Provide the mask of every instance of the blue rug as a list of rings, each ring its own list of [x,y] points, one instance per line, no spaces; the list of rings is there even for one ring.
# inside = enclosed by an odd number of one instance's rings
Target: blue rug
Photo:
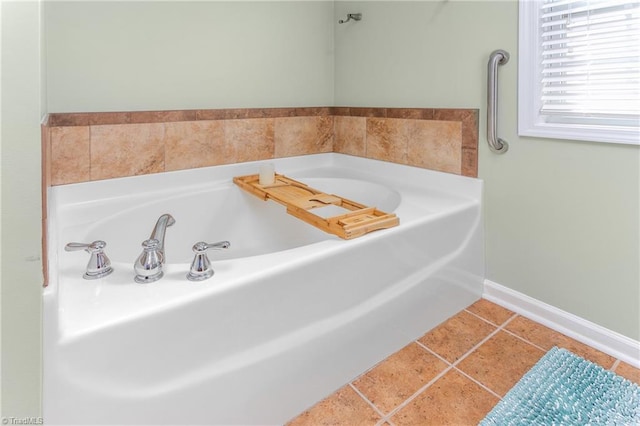
[[[640,425],[640,387],[633,383],[593,363],[583,359],[566,350],[554,347],[517,383],[480,423],[480,425],[612,425]]]

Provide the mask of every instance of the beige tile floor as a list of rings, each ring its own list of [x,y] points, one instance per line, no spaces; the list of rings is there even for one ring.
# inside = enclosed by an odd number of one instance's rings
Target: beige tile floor
[[[528,370],[553,346],[563,347],[622,376],[640,384],[640,370],[597,350],[488,301],[481,299],[394,354],[289,422],[287,426],[314,425],[476,425]]]

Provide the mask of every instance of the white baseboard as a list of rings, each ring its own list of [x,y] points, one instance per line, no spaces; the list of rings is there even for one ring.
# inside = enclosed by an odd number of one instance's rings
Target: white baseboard
[[[634,340],[577,316],[513,290],[486,279],[484,285],[483,298],[500,305],[563,334],[608,354],[635,367],[640,369],[640,342]]]

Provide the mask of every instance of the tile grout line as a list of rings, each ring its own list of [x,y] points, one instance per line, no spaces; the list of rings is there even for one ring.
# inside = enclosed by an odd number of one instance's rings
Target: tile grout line
[[[392,424],[390,425],[395,426],[391,421],[383,417],[374,425],[377,426],[383,426],[387,423]]]
[[[387,414],[387,416],[385,420],[391,424],[393,424],[390,419],[394,415],[407,405],[421,393],[442,377],[448,372],[452,370],[453,366],[451,362],[444,358],[440,355],[423,344],[416,339],[413,343],[415,343],[424,350],[434,356],[441,361],[446,364],[445,369],[436,376],[412,395]]]
[[[525,338],[503,327],[503,332],[504,331],[514,337],[515,337],[524,342],[530,344],[540,350],[547,352],[548,350]],[[472,312],[465,309],[465,311],[488,323],[497,327],[502,327],[494,323]],[[511,317],[502,324],[502,326],[507,325],[507,322],[511,322],[515,318]],[[513,314],[516,316],[522,316],[517,314]]]
[[[422,343],[416,340],[417,341],[413,341],[416,343],[424,349],[428,351],[430,353],[435,356],[439,359],[447,364],[447,366],[452,366],[452,363],[444,358],[434,351],[432,350]]]
[[[453,368],[495,396],[502,400],[503,397],[498,394],[490,388],[456,366],[462,361],[480,346],[501,331],[502,331],[546,353],[546,350],[518,335],[506,329],[506,326],[517,318],[520,314],[514,314],[499,326],[497,326],[497,329],[479,343],[454,363]]]
[[[381,418],[380,422],[385,416],[383,412],[372,402],[352,383],[354,382],[350,382],[348,385],[369,405],[373,408],[376,413],[381,417]]]
[[[453,366],[449,365],[442,371],[427,383],[420,388],[414,393],[393,409],[387,414],[383,420],[387,421],[396,414],[403,408],[413,401],[416,397],[447,373],[453,369]]]
[[[524,342],[529,344],[542,351],[546,353],[547,351],[548,353],[549,349],[546,349],[538,345],[511,331],[505,329],[504,331],[514,337]]]
[[[395,426],[395,423],[390,420],[391,419],[383,418],[377,422],[375,426],[383,426],[386,424],[388,424],[392,426]]]
[[[501,331],[503,331],[504,327],[518,316],[518,314],[514,314],[513,316],[506,320],[503,324],[499,326],[493,331],[459,358],[454,362],[452,364],[453,367],[457,367],[457,365],[469,356],[473,352]]]
[[[507,331],[503,328],[516,318],[519,314],[514,314],[504,322],[500,325],[496,326],[496,329],[490,333],[478,343],[475,345],[459,358],[450,364],[452,369],[458,371],[466,376],[476,383],[501,399],[501,397],[495,392],[480,382],[470,376],[462,370],[457,367],[459,363],[460,363],[469,356],[476,350],[485,343],[501,331]],[[490,323],[494,326],[496,324]]]
[[[429,387],[448,372],[454,368],[452,363],[447,360],[438,354],[416,339],[414,342],[419,346],[436,357],[447,365],[443,371],[442,371],[426,384],[400,404],[395,408],[388,413],[385,420],[390,421],[390,418],[407,405],[421,393]]]
[[[503,331],[512,336],[546,353],[550,350],[537,344],[514,332],[504,328]],[[613,357],[614,361],[613,365],[606,370],[612,371],[616,371],[615,370],[620,362],[620,360]],[[495,325],[495,324],[488,320],[483,318],[475,313],[471,312],[466,309],[463,310],[481,319],[490,324]],[[511,322],[514,318],[511,318],[502,325],[507,325],[507,322]],[[528,318],[518,314],[514,314],[517,316],[527,319]],[[560,348],[564,348],[556,344],[552,345]]]
[[[494,391],[485,385],[462,370],[457,368],[458,367],[453,367],[453,369],[466,377],[487,391],[498,398],[501,401],[503,397],[498,394]]]
[[[495,323],[492,321],[466,309],[462,310],[482,320],[487,323],[496,327],[500,327],[500,324]],[[510,316],[505,322],[510,319],[512,318]],[[517,314],[513,313],[515,314],[513,315],[519,315]]]
[[[452,363],[444,360],[448,365],[444,370],[404,401],[395,408],[389,412],[385,418],[386,421],[407,405],[439,379],[453,369],[458,370],[456,366],[479,347],[499,332],[509,323],[518,316],[518,314],[514,314],[501,325],[499,326],[478,343],[470,349],[462,356]],[[418,342],[421,347],[425,346]],[[442,359],[439,355],[438,358]],[[433,352],[430,349],[429,352]]]
[[[376,425],[381,425],[387,422],[393,425],[393,423],[390,418],[407,405],[419,394],[453,368],[451,363],[416,340],[412,343],[417,343],[419,346],[435,356],[446,364],[445,369],[424,385],[417,391],[385,415],[382,411],[375,406],[371,401],[362,394],[352,382],[348,384],[370,405],[379,413],[382,417]],[[357,377],[359,378],[363,376],[367,373],[366,372]],[[375,366],[368,370],[369,371],[376,367]]]
[[[392,416],[410,401],[406,400],[392,410],[386,415],[372,402],[354,385],[355,381],[364,376],[385,360],[383,360],[361,374],[348,384],[357,394],[382,417],[376,425],[380,425],[386,422],[393,424],[390,420],[391,415]],[[433,351],[417,340],[415,340],[411,343],[416,343],[423,349],[429,352],[447,365],[447,366],[435,379],[439,378],[446,372],[452,369],[452,364],[435,352]],[[435,380],[433,379],[422,387],[428,387]],[[407,399],[412,399],[412,395]],[[416,393],[420,393],[419,389]]]
[[[613,364],[609,369],[609,371],[614,372],[620,364],[622,362],[618,359],[615,359],[614,363]]]
[[[547,349],[541,346],[510,330],[504,329],[505,332],[525,342],[530,344],[540,350],[546,353],[551,349]],[[491,324],[495,325],[495,324],[479,315],[472,312],[465,308],[463,310]],[[614,371],[621,361],[613,356],[611,357],[614,358],[614,362],[612,366],[607,370]],[[573,340],[577,340],[570,337],[563,333],[557,332],[560,334]],[[530,319],[526,317],[519,314],[515,314],[525,319]],[[553,345],[562,348],[562,347],[555,344]],[[592,348],[594,347],[587,345],[585,345]],[[606,367],[600,365],[604,368]]]
[[[496,335],[501,331],[506,331],[505,327],[516,318],[518,317],[518,314],[514,314],[500,325],[496,326],[496,329],[474,346],[462,356],[455,361],[452,365],[452,369],[463,374],[466,377],[470,379],[481,387],[489,392],[493,395],[498,397],[499,401],[503,398],[494,391],[462,370],[457,367],[459,363],[460,363],[474,352],[481,346]],[[489,321],[489,323],[494,324]]]

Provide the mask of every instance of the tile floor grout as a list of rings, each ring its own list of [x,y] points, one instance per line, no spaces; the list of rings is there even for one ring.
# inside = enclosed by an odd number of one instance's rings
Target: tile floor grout
[[[465,312],[472,315],[477,318],[495,327],[499,327],[500,325],[493,322],[488,319],[481,316],[473,312],[468,310],[469,309],[465,309],[461,312]],[[517,316],[519,314],[514,314],[514,316]]]
[[[535,347],[546,353],[548,350],[524,338],[509,330],[505,329],[503,331],[518,339]]]
[[[449,365],[441,372],[432,379],[426,384],[419,389],[413,394],[400,404],[389,412],[384,418],[390,418],[392,417],[403,408],[410,403],[420,394],[443,376],[454,368],[452,365]]]
[[[504,397],[500,395],[468,374],[462,370],[457,368],[458,367],[454,367],[455,370],[465,376],[472,381],[496,397],[501,401]]]
[[[514,314],[500,325],[495,324],[482,318],[481,319],[496,327],[492,332],[452,363],[441,357],[431,350],[427,350],[434,354],[448,365],[445,369],[426,384],[419,389],[413,394],[383,417],[382,421],[387,421],[403,408],[410,403],[433,384],[451,370],[455,370],[461,372],[474,382],[487,390],[492,394],[502,400],[502,397],[497,395],[497,393],[480,383],[456,367],[461,362],[468,356],[483,344],[501,331],[510,322],[518,316],[518,314]],[[411,343],[415,343],[424,348],[428,347],[417,341],[419,340],[415,340]],[[357,378],[349,384],[354,387],[353,383]],[[369,400],[365,398],[365,401],[372,404]],[[361,396],[361,392],[357,393]]]
[[[384,413],[376,406],[367,397],[363,395],[359,389],[354,385],[353,381],[348,384],[363,400],[367,403],[379,414],[381,418],[385,417]],[[362,376],[357,376],[360,377]]]
[[[497,328],[488,335],[464,354],[455,361],[451,366],[456,366],[466,358],[473,352],[501,331],[502,331],[504,326],[519,315],[515,314],[504,322],[501,326],[497,326]]]
[[[525,329],[523,335],[519,335],[516,331],[507,330],[507,326],[516,321],[518,321],[518,327],[531,327],[528,323],[533,323],[535,327],[538,327],[535,332],[541,333],[537,330],[547,330],[553,334],[545,337],[555,341],[550,342],[555,346],[561,346],[562,341],[566,345],[573,345],[576,341],[579,345],[580,343],[571,338],[567,341],[563,341],[562,338],[566,338],[568,337],[545,327],[518,314],[512,312],[507,309],[488,301],[482,299],[478,302],[468,308],[470,308],[483,301],[484,305],[478,305],[477,309],[481,312],[479,313],[472,312],[468,309],[464,309],[459,312],[433,329],[428,331],[424,335],[408,344],[402,349],[391,355],[379,363],[368,369],[343,387],[348,387],[354,392],[357,398],[363,401],[366,405],[372,409],[378,419],[375,423],[370,423],[379,426],[389,425],[394,426],[397,424],[391,419],[408,406],[414,406],[417,404],[424,404],[424,399],[420,401],[420,397],[429,389],[437,382],[446,376],[450,379],[445,379],[441,387],[445,385],[446,382],[452,383],[451,381],[453,376],[447,376],[450,372],[455,372],[458,378],[461,377],[467,382],[479,387],[484,392],[489,395],[497,401],[493,405],[501,400],[504,395],[500,396],[500,393],[494,390],[491,384],[483,383],[488,378],[492,378],[489,382],[500,387],[500,382],[496,382],[492,376],[481,375],[478,377],[473,377],[478,373],[471,371],[467,372],[458,367],[459,365],[478,351],[484,345],[499,334],[504,331],[502,343],[504,343],[504,336],[509,336],[509,339],[514,338],[523,343],[525,345],[516,345],[521,349],[513,350],[515,354],[521,353],[527,355],[525,360],[520,363],[520,365],[528,365],[533,357],[539,359],[537,351],[547,354],[548,350],[536,343],[527,339],[534,336],[534,340],[541,341],[538,334],[531,334],[530,330],[534,330],[533,328]],[[398,403],[391,399],[393,408],[386,413],[382,410],[384,405],[380,405],[381,402],[384,403],[384,399],[379,403],[377,399],[381,396],[374,393],[374,399],[370,399],[371,393],[370,395],[371,390],[367,390],[366,386],[361,391],[355,384],[356,382],[376,370],[376,368],[384,363],[394,355],[410,347],[413,343],[417,344],[418,348],[423,351],[435,360],[444,364],[444,368],[428,380],[409,396]],[[436,341],[431,340],[429,344],[419,341],[449,321],[456,318],[460,318],[456,324],[457,328],[462,320],[462,328],[466,328],[479,336],[484,335],[481,339],[470,348],[465,351],[460,355],[454,354],[455,355],[449,354],[451,358],[455,358],[451,361],[447,360],[445,357],[429,346],[434,345]],[[470,315],[477,320],[479,320],[495,328],[486,335],[483,334],[486,330],[476,328],[474,329],[472,324],[467,321],[469,317],[459,316],[463,312]],[[620,360],[603,353],[592,348],[587,345],[583,345],[588,349],[581,349],[578,346],[576,350],[583,351],[587,350],[595,351],[596,354],[604,355],[605,359],[610,358],[614,360],[609,369],[611,371],[615,371],[621,363]],[[406,414],[405,412],[402,417],[396,419],[402,423],[407,420],[407,416],[411,416],[415,407],[411,407]],[[378,385],[377,381],[382,379],[376,378],[375,372],[368,380],[373,380],[374,386]],[[500,322],[499,315],[509,315],[506,319],[499,324],[492,322],[495,320]],[[294,421],[320,404],[320,402],[303,413],[291,421]],[[299,423],[302,424],[337,424],[331,421],[328,423],[320,422],[322,423]],[[537,350],[534,352],[522,352],[523,349],[528,350],[525,348],[531,348]],[[446,347],[440,347],[436,346],[436,350],[447,352]],[[464,368],[470,369],[468,367],[478,360],[471,360],[471,364],[467,363]],[[394,363],[401,362],[407,362],[406,359],[401,357],[399,361],[394,361]],[[602,364],[605,362],[601,356],[598,364],[604,367]],[[425,363],[428,361],[419,361],[411,360],[411,362],[415,364],[421,362]],[[500,349],[498,353],[508,351],[512,348],[505,348],[504,351]],[[440,392],[437,390],[433,392],[429,392],[431,396],[427,398],[433,398],[434,392]],[[397,374],[416,374],[414,373],[402,373],[403,369]],[[492,317],[492,319],[486,318],[481,315],[486,315]],[[486,350],[490,350],[488,345],[483,353],[487,354]],[[454,330],[454,335],[458,331],[456,327]],[[525,370],[525,373],[519,374],[519,378],[527,372]],[[499,340],[496,340],[494,344],[498,344]],[[634,369],[632,374],[637,374]],[[327,396],[324,401],[330,399]],[[628,369],[625,365],[625,370],[628,371]],[[367,382],[360,382],[361,385]],[[529,353],[534,354],[529,357]],[[379,382],[384,386],[384,382]],[[501,359],[504,363],[505,358]],[[340,424],[349,424],[347,423],[337,423]],[[595,356],[592,352],[585,352],[590,353]],[[533,367],[530,364],[528,368]],[[437,342],[438,346],[441,342]],[[459,349],[467,349],[462,347]],[[479,355],[481,359],[483,355]],[[557,335],[554,337],[553,333]],[[638,381],[638,379],[633,380]]]
[[[421,347],[439,359],[444,362],[449,366],[452,366],[452,363],[447,360],[429,348],[421,342],[420,342],[417,340],[412,343],[416,343]]]
[[[613,364],[609,370],[610,371],[615,372],[616,369],[619,365],[621,361],[618,359],[616,359]]]

